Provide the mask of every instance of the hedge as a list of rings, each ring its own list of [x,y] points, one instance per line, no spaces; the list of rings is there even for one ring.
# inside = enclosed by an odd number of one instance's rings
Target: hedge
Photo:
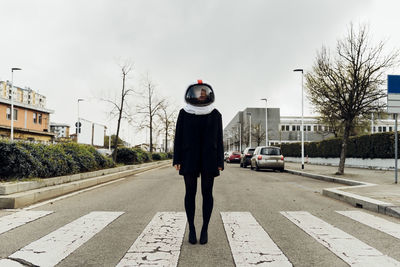
[[[100,154],[94,147],[71,142],[56,144],[38,144],[22,142],[10,142],[6,140],[0,140],[0,181],[7,181],[11,179],[30,178],[35,177],[44,178],[53,177],[97,170],[105,168],[114,167],[115,165],[111,159]],[[172,158],[172,153],[152,153],[136,148],[132,149],[128,148],[118,148],[117,157],[117,163],[128,164],[135,164],[167,159]]]
[[[346,157],[359,158],[394,158],[394,132],[388,133],[377,133],[375,134],[350,137],[347,147]],[[332,139],[325,140],[318,142],[308,142],[304,143],[304,155],[310,157],[321,157],[323,158],[340,157],[342,143],[342,139],[338,138],[334,138]],[[282,154],[286,157],[301,157],[301,143],[281,144]],[[398,147],[400,150],[400,142],[398,142]]]
[[[117,157],[116,161],[117,163],[128,164],[137,164],[154,161],[167,159],[172,158],[172,154],[169,154],[161,152],[155,152],[151,153],[143,150],[139,148],[131,148],[121,147],[123,148],[118,148],[117,153]]]
[[[15,178],[29,178],[36,177],[45,178],[72,174],[82,172],[93,171],[99,169],[106,168],[115,166],[112,160],[102,155],[94,148],[90,146],[73,143],[72,142],[59,144],[37,144],[21,142],[11,142],[4,140],[0,140],[0,180],[6,181]]]

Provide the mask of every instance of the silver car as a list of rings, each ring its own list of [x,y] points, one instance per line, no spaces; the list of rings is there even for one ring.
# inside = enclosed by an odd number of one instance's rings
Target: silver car
[[[255,149],[255,150],[251,159],[251,169],[257,171],[261,169],[270,169],[282,171],[284,170],[284,158],[279,147],[269,146],[260,146]]]

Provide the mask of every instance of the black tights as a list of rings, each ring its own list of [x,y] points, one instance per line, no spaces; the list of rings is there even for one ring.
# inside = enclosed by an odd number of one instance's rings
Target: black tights
[[[202,213],[203,211],[203,230],[207,231],[213,207],[213,197],[212,192],[214,180],[214,177],[210,177],[201,175],[201,185],[203,200]],[[190,230],[194,230],[195,201],[197,189],[197,177],[189,176],[184,176],[186,192],[184,201],[186,213]]]

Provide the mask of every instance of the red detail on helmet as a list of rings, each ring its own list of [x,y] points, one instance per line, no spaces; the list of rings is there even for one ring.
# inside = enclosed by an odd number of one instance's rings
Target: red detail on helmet
[[[198,84],[202,84],[204,82],[201,80],[197,80]]]

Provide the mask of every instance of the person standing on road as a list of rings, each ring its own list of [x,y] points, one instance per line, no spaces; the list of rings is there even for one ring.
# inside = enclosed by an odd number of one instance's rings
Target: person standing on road
[[[224,167],[223,154],[223,142],[222,115],[213,105],[215,97],[212,87],[208,84],[198,80],[196,84],[192,84],[186,89],[185,98],[186,106],[180,110],[177,121],[176,126],[174,145],[173,165],[184,178],[186,192],[184,202],[189,228],[189,243],[196,244],[197,240],[194,222],[195,208],[195,200],[197,189],[197,178],[201,175],[201,186],[203,201],[202,211],[203,213],[203,224],[199,240],[200,244],[205,244],[208,240],[208,236],[207,231],[213,207],[213,198],[212,191],[215,177],[219,176]]]

